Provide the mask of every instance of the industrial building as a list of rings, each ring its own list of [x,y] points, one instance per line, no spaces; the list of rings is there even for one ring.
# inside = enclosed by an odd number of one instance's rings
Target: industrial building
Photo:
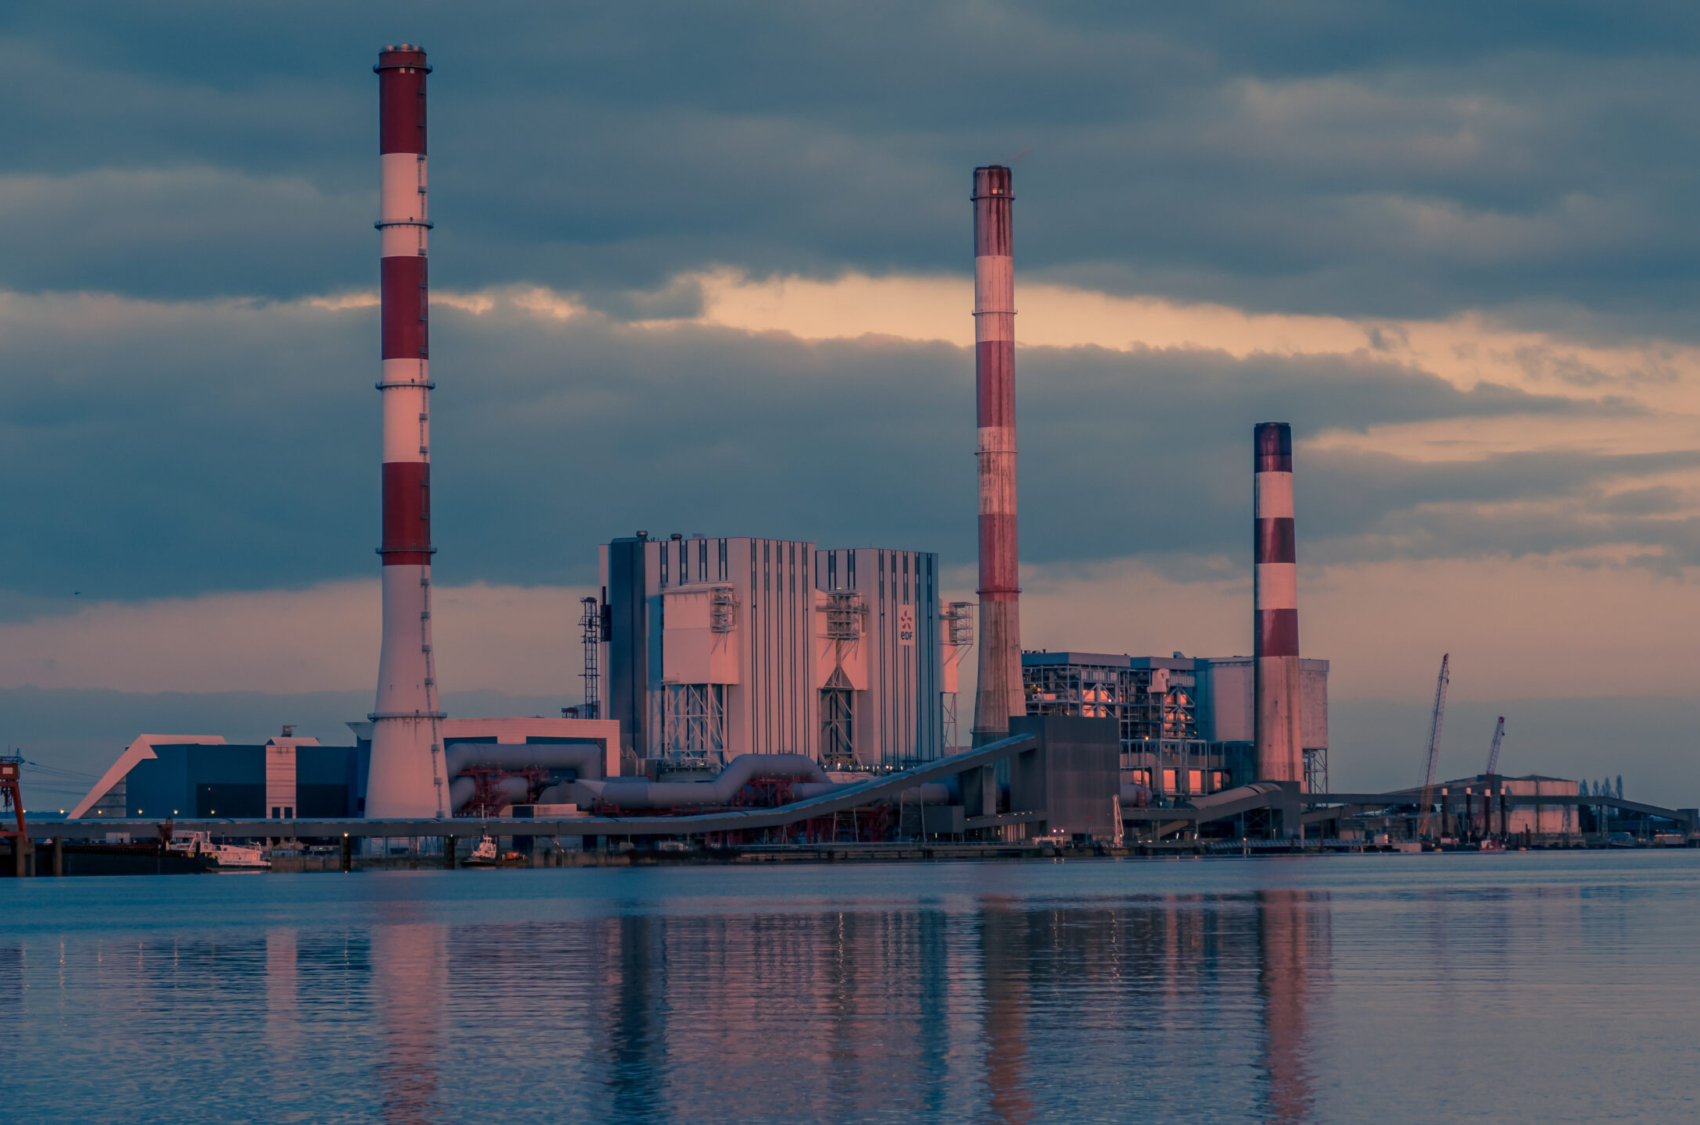
[[[1189,798],[1257,781],[1255,747],[1255,671],[1253,658],[1134,657],[1126,655],[1041,651],[1022,653],[1022,673],[1029,715],[1054,714],[1117,719],[1120,731],[1123,781],[1149,788],[1158,799]],[[1328,660],[1304,659],[1299,666],[1306,792],[1327,791],[1328,703]]]
[[[234,744],[217,735],[144,735],[133,741],[72,811],[68,818],[181,817],[289,821],[365,817],[374,721],[349,723],[356,737],[354,745],[324,746],[317,739],[281,735],[261,744]],[[550,789],[582,779],[597,780],[618,774],[618,736],[614,723],[577,719],[522,718],[444,719],[441,725],[450,784],[446,800],[451,810],[507,814],[512,808],[547,802]],[[276,835],[294,834],[281,824]]]
[[[350,746],[321,746],[318,739],[281,736],[260,744],[230,744],[220,735],[143,735],[130,744],[68,817],[232,817],[266,819],[349,817],[362,814],[367,755]]]
[[[741,754],[799,754],[838,769],[894,768],[933,760],[948,752],[947,716],[954,711],[955,673],[965,643],[957,609],[939,602],[937,555],[882,548],[819,549],[811,541],[676,535],[664,540],[642,534],[605,543],[599,551],[604,606],[598,657],[607,700],[587,698],[587,709],[618,723],[623,749],[668,769],[711,769]]]

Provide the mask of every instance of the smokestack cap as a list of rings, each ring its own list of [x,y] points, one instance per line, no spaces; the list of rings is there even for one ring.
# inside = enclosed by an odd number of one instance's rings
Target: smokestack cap
[[[1257,423],[1254,432],[1254,472],[1292,472],[1292,445],[1290,424],[1282,422]]]
[[[426,53],[424,48],[409,44],[387,45],[380,50],[379,61],[373,68],[375,72],[392,69],[416,69],[429,73],[432,68],[426,63]]]
[[[972,198],[1000,197],[1013,199],[1012,172],[1006,165],[978,166],[974,171],[974,189]]]

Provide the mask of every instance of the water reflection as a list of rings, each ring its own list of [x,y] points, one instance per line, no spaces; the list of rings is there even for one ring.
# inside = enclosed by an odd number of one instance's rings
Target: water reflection
[[[446,927],[422,922],[400,921],[377,926],[371,933],[371,961],[374,968],[374,1001],[381,1034],[381,1055],[375,1067],[382,1121],[405,1125],[437,1119],[440,1073],[445,1063],[442,1053],[446,976]],[[500,1007],[490,1014],[499,1018]]]
[[[1325,893],[1290,890],[1272,890],[1258,893],[1258,914],[1260,977],[1264,1016],[1266,1068],[1268,1079],[1268,1120],[1284,1124],[1310,1120],[1313,1103],[1313,1081],[1308,1034],[1308,1015],[1313,992],[1326,982],[1330,961],[1330,926]]]
[[[1337,904],[1327,892],[1281,889],[1198,894],[1045,897],[993,894],[845,909],[754,908],[692,915],[611,902],[599,916],[444,924],[425,903],[371,904],[357,920],[322,926],[306,913],[268,930],[121,939],[109,934],[0,941],[0,998],[33,1033],[0,1044],[0,1066],[41,1073],[52,1043],[69,1057],[91,1049],[110,1022],[161,1020],[172,1029],[164,1047],[142,1036],[107,1060],[108,1089],[130,1121],[177,1120],[211,1106],[220,1120],[544,1121],[1199,1120],[1302,1122],[1321,1118],[1319,1063],[1335,1004]],[[1531,911],[1553,935],[1580,933],[1580,896],[1539,887],[1443,909],[1422,894],[1393,901],[1374,921],[1412,944],[1393,951],[1433,979],[1450,978],[1450,958],[1498,943]],[[1518,971],[1508,951],[1479,971],[1509,977]],[[179,1095],[156,1078],[160,1066],[188,1079]],[[1428,1014],[1453,1024],[1460,1016],[1448,1008]],[[102,1022],[78,1024],[81,1012],[102,1012]],[[1468,988],[1435,1005],[1468,1002]]]
[[[985,998],[982,1039],[989,1115],[993,1121],[1014,1123],[1030,1121],[1034,1113],[1028,1090],[1027,1053],[1027,1021],[1029,975],[1044,963],[1043,934],[1057,932],[1006,898],[982,900],[979,931],[981,975]]]
[[[67,971],[71,989],[115,1012],[171,1012],[171,1064],[249,1112],[262,1096],[272,1120],[378,1119],[396,1123],[480,1119],[480,1107],[505,1106],[504,1119],[607,1121],[961,1119],[1016,1123],[1047,1119],[1215,1117],[1286,1122],[1306,1121],[1313,1105],[1308,1013],[1330,971],[1328,897],[1273,890],[1267,893],[1042,903],[1007,895],[898,909],[675,915],[635,911],[561,922],[439,924],[417,905],[380,905],[368,926],[324,930],[303,918],[254,938],[189,937],[96,945]],[[26,1009],[26,950],[0,945],[0,990]],[[141,1046],[127,1058],[135,1104],[169,1106],[143,1072]]]

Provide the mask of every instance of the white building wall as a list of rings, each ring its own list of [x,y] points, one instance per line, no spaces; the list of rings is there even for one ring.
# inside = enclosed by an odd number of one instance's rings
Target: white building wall
[[[816,553],[815,582],[822,591],[858,591],[866,608],[859,658],[865,663],[867,688],[855,697],[855,751],[859,765],[898,765],[935,758],[944,755],[940,693],[945,689],[936,554],[871,548],[822,550]],[[817,624],[824,633],[824,609]],[[832,670],[821,669],[822,683]]]
[[[310,737],[279,737],[270,738],[265,748],[265,814],[267,818],[292,818],[296,816],[297,796],[296,746],[319,746],[319,739]]]
[[[744,664],[741,683],[729,692],[730,727],[728,753],[794,753],[817,756],[819,724],[815,667],[815,600],[812,579],[813,543],[752,538],[727,540],[745,613],[742,619]]]
[[[1548,834],[1575,834],[1579,832],[1574,804],[1537,805],[1512,805],[1506,816],[1507,831],[1514,834],[1527,832],[1538,836]],[[1579,782],[1571,780],[1531,776],[1523,778],[1505,778],[1503,784],[1506,792],[1524,797],[1555,796],[1576,797],[1579,793]]]
[[[1228,657],[1196,660],[1199,683],[1200,713],[1198,717],[1201,736],[1212,742],[1253,742],[1255,729],[1255,678],[1253,657]],[[1302,658],[1300,662],[1301,725],[1302,746],[1306,749],[1326,749],[1328,745],[1328,690],[1329,660]]]
[[[725,757],[746,753],[799,753],[815,756],[818,733],[818,690],[815,684],[814,593],[811,580],[813,543],[772,539],[696,536],[678,539],[651,539],[643,545],[647,662],[645,690],[648,699],[643,756],[660,757],[669,753],[665,708],[669,686],[719,685],[723,701]],[[730,630],[716,633],[710,624],[711,602],[717,590],[731,593]],[[601,667],[613,670],[607,637],[601,643]],[[600,551],[604,589],[608,584],[608,548]]]
[[[642,542],[646,660],[645,756],[660,757],[669,751],[664,709],[669,686],[715,684],[724,692],[725,757],[751,752],[820,755],[820,691],[839,666],[856,692],[855,732],[858,762],[873,765],[932,759],[943,754],[940,702],[944,673],[936,555],[870,548],[819,552],[811,542],[775,539],[693,537]],[[827,593],[835,589],[860,593],[859,638],[844,643],[826,637]],[[731,630],[716,633],[709,622],[714,591],[731,593]],[[609,638],[603,637],[601,667],[613,673]],[[605,544],[600,553],[604,589],[608,586],[609,551]],[[604,681],[604,706],[609,703],[609,684]]]

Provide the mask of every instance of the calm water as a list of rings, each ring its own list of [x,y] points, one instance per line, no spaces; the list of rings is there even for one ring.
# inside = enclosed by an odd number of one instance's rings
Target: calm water
[[[694,1122],[915,1121],[1352,1122],[1688,1120],[1700,1105],[1700,852],[863,866],[0,880],[0,1122]]]

